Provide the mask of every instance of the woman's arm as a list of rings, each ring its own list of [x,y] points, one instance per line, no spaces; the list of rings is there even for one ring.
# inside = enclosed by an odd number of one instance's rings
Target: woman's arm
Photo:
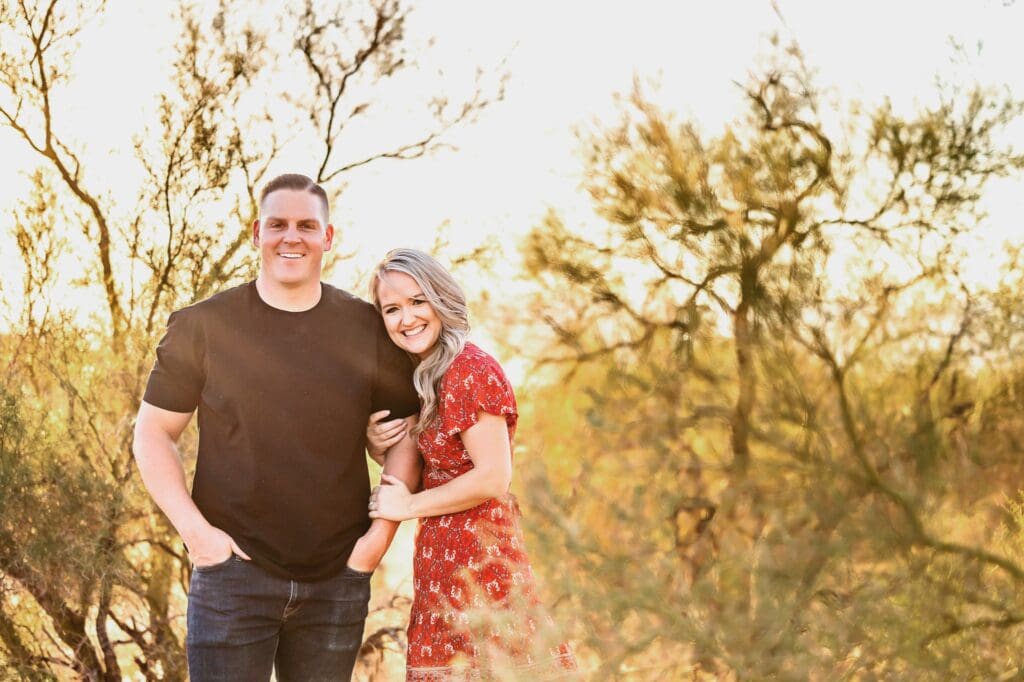
[[[370,501],[370,517],[399,521],[412,518],[449,514],[469,509],[506,493],[511,481],[512,461],[506,417],[481,411],[475,424],[459,434],[474,465],[469,471],[439,486],[412,494],[401,480],[389,475],[382,476],[382,485],[374,491]]]

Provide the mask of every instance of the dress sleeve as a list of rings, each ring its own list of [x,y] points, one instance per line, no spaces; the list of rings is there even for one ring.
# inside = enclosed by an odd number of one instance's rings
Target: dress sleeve
[[[195,315],[185,311],[176,311],[170,315],[165,334],[157,348],[157,357],[149,377],[143,400],[149,404],[174,412],[189,413],[197,409],[205,380],[205,340]]]
[[[514,430],[518,417],[517,406],[512,386],[501,367],[494,359],[488,356],[464,357],[460,356],[449,369],[442,382],[441,409],[441,430],[450,436],[465,431],[477,423],[479,411],[505,416],[509,428]]]

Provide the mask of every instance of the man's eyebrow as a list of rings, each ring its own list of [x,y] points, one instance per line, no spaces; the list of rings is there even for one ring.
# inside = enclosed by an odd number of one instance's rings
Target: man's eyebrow
[[[319,225],[320,223],[319,219],[310,217],[311,218],[303,218],[296,221],[299,224],[312,224]],[[263,218],[263,222],[287,222],[286,218],[271,215]]]

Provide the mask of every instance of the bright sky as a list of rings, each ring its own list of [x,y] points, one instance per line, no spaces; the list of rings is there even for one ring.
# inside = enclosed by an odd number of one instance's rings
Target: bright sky
[[[488,1],[432,0],[417,4],[408,30],[412,41],[438,40],[430,59],[453,73],[491,66],[506,58],[510,77],[506,100],[451,138],[460,149],[409,162],[381,162],[347,177],[349,185],[334,214],[345,251],[357,251],[357,258],[334,274],[335,283],[348,286],[355,270],[368,268],[388,248],[400,245],[430,247],[437,227],[447,221],[450,238],[466,250],[487,237],[499,238],[509,249],[551,206],[580,221],[588,219],[588,203],[579,190],[581,168],[573,127],[614,115],[612,93],[628,91],[635,74],[660,80],[659,101],[714,133],[739,110],[738,87],[765,48],[765,36],[772,31],[787,33],[767,0],[641,0],[625,3],[556,0]],[[900,108],[930,100],[935,74],[958,74],[1005,86],[1024,98],[1024,51],[1018,34],[1024,23],[1024,4],[997,0],[863,0],[859,2],[777,0],[788,25],[821,77],[818,84],[833,87],[847,98],[877,102],[887,93]],[[95,186],[116,186],[119,176],[130,184],[138,174],[131,153],[131,134],[140,131],[140,111],[151,109],[176,29],[157,4],[111,0],[105,19],[86,32],[73,85],[60,101],[58,126],[75,138],[88,140],[87,156]],[[12,202],[27,191],[26,175],[36,162],[9,132],[0,129],[0,283],[8,293],[19,285],[17,255],[10,235]],[[989,198],[992,248],[1019,229],[1024,200],[1020,180],[995,186]],[[271,170],[312,172],[309,150],[298,140]],[[967,46],[968,64],[954,64],[951,38]],[[991,253],[977,252],[975,267],[980,276],[991,271]],[[1012,134],[1018,148],[1024,149],[1023,124]]]

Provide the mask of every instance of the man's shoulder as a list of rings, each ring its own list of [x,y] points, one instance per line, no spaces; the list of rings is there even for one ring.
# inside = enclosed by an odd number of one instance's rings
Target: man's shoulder
[[[344,310],[354,313],[377,316],[377,312],[373,304],[347,291],[326,283],[322,283],[322,300],[325,305],[331,308]]]
[[[180,316],[203,318],[207,315],[219,313],[226,309],[234,308],[243,303],[251,293],[253,282],[247,282],[224,290],[179,309],[172,314]]]

